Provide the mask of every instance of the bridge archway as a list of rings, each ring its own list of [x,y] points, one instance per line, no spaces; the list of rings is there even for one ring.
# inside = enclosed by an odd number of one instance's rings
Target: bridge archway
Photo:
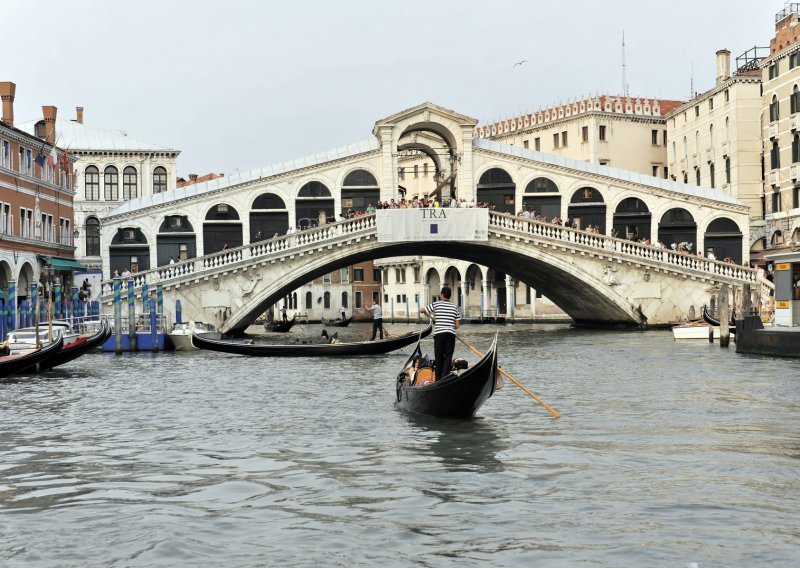
[[[122,274],[126,269],[133,273],[150,270],[150,253],[148,240],[141,229],[136,227],[125,227],[117,230],[109,247],[110,273]]]
[[[364,169],[356,169],[347,174],[343,182],[341,189],[341,215],[344,216],[350,213],[364,213],[370,205],[374,208],[380,199],[380,189],[377,181],[374,175],[370,172]]]
[[[515,202],[516,186],[510,174],[504,169],[497,167],[493,167],[482,174],[477,185],[477,201],[487,203],[493,205],[492,209],[498,212],[515,214]]]
[[[182,261],[196,257],[196,237],[193,226],[186,215],[166,215],[160,226],[156,239],[156,248],[157,266],[162,266],[168,264],[171,257],[176,261]]]
[[[706,230],[704,236],[705,255],[711,252],[717,260],[722,260],[728,258],[732,259],[737,264],[741,264],[742,260],[742,242],[743,236],[739,227],[732,219],[724,217],[720,217],[711,221]]]
[[[297,228],[304,229],[315,227],[321,224],[325,224],[328,219],[334,219],[335,215],[334,204],[334,200],[328,187],[323,183],[319,181],[309,181],[302,186],[298,192],[295,202],[295,216]]]
[[[597,228],[601,234],[606,234],[606,204],[602,195],[598,189],[589,186],[585,186],[574,192],[571,198],[568,210],[568,217],[574,221],[579,229],[585,229],[590,226]]]
[[[537,216],[545,216],[549,219],[561,215],[561,197],[558,186],[555,182],[548,178],[540,176],[534,179],[527,184],[524,191],[522,208],[533,210]]]
[[[207,211],[203,225],[203,234],[204,254],[211,254],[228,248],[242,247],[243,241],[242,225],[238,211],[228,203],[218,203]]]
[[[651,219],[652,215],[645,202],[638,198],[634,197],[629,197],[624,199],[617,205],[613,219],[613,228],[619,238],[635,240],[651,238]]]
[[[683,208],[673,208],[666,211],[661,218],[658,227],[658,239],[670,247],[674,244],[677,246],[684,242],[691,245],[690,252],[696,252],[695,247],[697,240],[697,225],[691,213],[687,210]]]
[[[254,198],[249,216],[250,226],[250,243],[269,239],[276,235],[283,236],[289,228],[289,213],[283,199],[275,193],[265,192]]]

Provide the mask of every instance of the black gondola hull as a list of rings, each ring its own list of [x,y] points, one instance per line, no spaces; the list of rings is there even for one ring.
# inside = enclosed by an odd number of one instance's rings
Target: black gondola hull
[[[334,357],[384,354],[417,343],[420,339],[428,336],[433,329],[430,325],[422,331],[397,336],[382,340],[353,343],[321,344],[299,344],[277,345],[249,344],[228,341],[207,339],[197,335],[192,335],[192,342],[195,347],[202,349],[250,356],[271,357]]]
[[[492,347],[477,364],[458,375],[452,375],[426,386],[409,386],[397,380],[397,408],[413,413],[441,418],[464,419],[471,418],[492,395],[496,387],[497,371],[496,337]],[[422,352],[419,344],[404,368],[408,368],[414,357]]]
[[[352,319],[352,315],[350,318],[332,320],[324,322],[325,327],[347,327],[351,323],[353,318]]]
[[[87,340],[75,342],[67,346],[64,346],[50,357],[41,362],[36,366],[36,370],[40,372],[48,370],[71,361],[90,351],[99,347],[113,334],[110,326],[106,320],[102,320],[101,329],[94,335],[87,338]]]
[[[53,342],[37,350],[21,355],[12,355],[0,358],[0,378],[4,378],[16,374],[22,373],[31,368],[35,368],[37,364],[45,362],[50,357],[60,350],[63,345],[63,337],[59,334],[57,339]]]
[[[297,323],[297,319],[294,318],[286,322],[274,323],[265,323],[264,325],[266,332],[284,333],[290,331],[293,326]]]

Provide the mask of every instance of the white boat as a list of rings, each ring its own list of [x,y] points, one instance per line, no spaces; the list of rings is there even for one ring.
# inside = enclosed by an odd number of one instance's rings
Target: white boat
[[[672,327],[673,336],[675,341],[682,340],[703,340],[708,341],[710,325],[703,321],[688,322]],[[713,335],[714,339],[718,340],[720,336],[720,330],[717,325],[713,329]],[[731,333],[732,337],[735,334]]]
[[[7,334],[6,342],[9,350],[9,354],[14,355],[38,348],[36,337],[36,327],[24,327],[12,331]],[[55,321],[52,323],[53,333],[53,340],[56,340],[59,333],[64,337],[63,346],[66,347],[80,338],[79,334],[73,331],[69,323],[62,321]],[[39,324],[39,344],[43,345],[50,343],[48,324],[47,322]]]
[[[191,337],[193,333],[203,337],[203,338],[217,340],[221,339],[221,333],[215,329],[213,325],[202,322],[198,322],[190,321],[191,322],[176,323],[171,332],[168,333],[168,337],[172,343],[176,351],[187,351],[196,349],[191,342]]]

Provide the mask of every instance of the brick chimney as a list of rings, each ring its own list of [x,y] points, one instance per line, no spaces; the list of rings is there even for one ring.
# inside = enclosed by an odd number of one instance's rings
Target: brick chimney
[[[196,182],[197,178],[198,178],[198,174],[189,174],[189,177],[190,181],[195,182]]]
[[[76,107],[76,117],[75,122],[80,123],[78,124],[83,124],[84,116],[84,108],[80,106]]]
[[[730,51],[723,49],[716,52],[716,85],[719,86],[730,78]]]
[[[48,143],[55,146],[56,136],[56,125],[57,107],[53,106],[43,106],[42,108],[44,120],[45,132],[45,138]]]
[[[13,126],[14,118],[13,105],[16,85],[12,82],[0,82],[0,99],[2,99],[2,121],[12,128]]]

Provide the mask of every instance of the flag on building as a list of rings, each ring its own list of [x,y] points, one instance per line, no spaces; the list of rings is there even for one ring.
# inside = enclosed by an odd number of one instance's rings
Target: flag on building
[[[44,147],[45,149],[44,143],[43,145],[40,149],[34,161],[42,168],[46,160],[46,156],[44,152]]]
[[[50,167],[55,168],[55,167],[58,162],[58,158],[56,148],[54,145],[47,159],[47,162]]]
[[[69,172],[69,161],[68,154],[67,150],[64,150],[60,159],[60,165],[61,169],[65,172]]]

